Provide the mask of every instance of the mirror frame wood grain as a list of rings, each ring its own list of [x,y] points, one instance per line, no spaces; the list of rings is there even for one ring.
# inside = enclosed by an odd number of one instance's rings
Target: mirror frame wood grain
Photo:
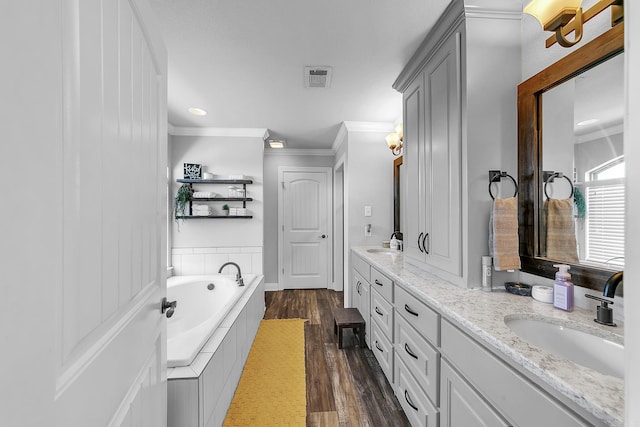
[[[518,87],[518,131],[519,227],[520,252],[522,271],[544,277],[553,278],[557,269],[552,265],[560,263],[538,256],[540,234],[539,225],[541,209],[543,205],[542,185],[542,139],[542,94],[593,67],[624,51],[624,22],[614,27],[540,72],[522,83]],[[615,270],[591,267],[580,264],[571,264],[572,282],[579,286],[602,291],[606,281]],[[622,287],[618,287],[618,294],[622,294]]]

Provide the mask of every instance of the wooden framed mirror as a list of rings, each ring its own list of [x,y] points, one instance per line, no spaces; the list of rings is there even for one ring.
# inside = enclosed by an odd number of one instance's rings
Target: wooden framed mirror
[[[535,75],[518,86],[518,166],[519,188],[519,234],[522,271],[544,277],[553,278],[557,269],[552,266],[559,263],[570,264],[573,284],[596,290],[602,290],[606,281],[614,272],[623,268],[605,265],[599,266],[580,261],[576,262],[546,258],[544,253],[543,206],[545,198],[543,173],[547,168],[543,164],[543,94],[551,90],[620,54],[624,49],[624,24],[620,23],[606,32]],[[575,168],[564,173],[575,175]],[[617,287],[621,294],[621,287]]]
[[[393,212],[394,226],[393,231],[401,231],[401,201],[400,197],[401,191],[400,175],[401,171],[401,166],[403,163],[403,156],[400,156],[394,159],[393,174],[393,184],[394,208]]]

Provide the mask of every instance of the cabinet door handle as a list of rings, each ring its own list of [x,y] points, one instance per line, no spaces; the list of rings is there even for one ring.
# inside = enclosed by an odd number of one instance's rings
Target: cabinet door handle
[[[413,310],[406,304],[405,305],[405,311],[406,311],[410,314],[414,315],[415,316],[419,316],[419,313],[418,313]]]
[[[413,403],[409,397],[408,392],[405,388],[405,394],[404,392],[406,402],[411,406],[414,410],[419,411],[419,408],[413,404]]]
[[[427,254],[429,254],[429,250],[426,248],[429,247],[425,245],[425,240],[429,237],[429,233],[425,233],[423,238],[422,241],[422,247],[424,248],[424,252]],[[430,243],[430,240],[427,242]]]
[[[360,290],[361,284],[361,283],[359,280],[357,283],[357,292],[360,296],[361,294]]]
[[[418,248],[422,254],[424,252],[423,248],[421,246],[422,237],[424,233],[422,232],[421,232],[418,237],[417,242]]]
[[[380,286],[384,286],[384,284],[380,282],[376,279],[375,278],[374,283]]]
[[[375,347],[381,352],[385,352],[384,351],[379,345],[378,341],[376,339],[375,343]]]
[[[384,314],[380,311],[378,307],[376,305],[375,310],[375,311],[378,315],[383,316]]]
[[[407,354],[408,354],[415,359],[418,359],[418,357],[409,347],[407,343],[406,342],[404,347]]]

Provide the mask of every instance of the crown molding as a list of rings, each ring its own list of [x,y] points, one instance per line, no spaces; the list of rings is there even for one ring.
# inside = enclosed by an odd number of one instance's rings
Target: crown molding
[[[267,132],[267,128],[209,128],[187,127],[178,127],[170,124],[168,127],[169,134],[176,136],[208,136],[231,137],[253,137],[263,139]]]
[[[508,1],[502,0],[464,0],[465,17],[477,18],[506,19],[520,20],[522,17],[522,2],[519,0],[512,0]]]
[[[393,123],[389,122],[372,122],[350,121],[343,122],[345,128],[347,132],[391,132],[395,129]]]
[[[336,152],[332,149],[300,149],[285,148],[281,149],[270,149],[264,151],[265,156],[334,156]]]
[[[332,146],[331,150],[335,153],[337,153],[340,148],[345,141],[347,136],[347,130],[346,126],[344,122],[342,122],[332,145]]]

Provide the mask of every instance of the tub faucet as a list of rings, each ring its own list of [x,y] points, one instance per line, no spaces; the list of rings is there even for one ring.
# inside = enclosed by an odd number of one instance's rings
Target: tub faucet
[[[244,286],[243,278],[242,278],[241,274],[241,270],[239,266],[239,265],[234,262],[225,262],[220,268],[218,272],[218,273],[222,273],[222,270],[228,265],[232,265],[236,267],[237,269],[236,280],[236,284],[237,282],[239,286]]]

